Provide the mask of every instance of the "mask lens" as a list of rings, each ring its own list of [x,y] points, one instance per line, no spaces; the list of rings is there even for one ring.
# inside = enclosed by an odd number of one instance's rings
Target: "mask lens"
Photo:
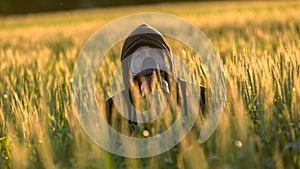
[[[131,57],[131,70],[134,76],[138,74],[148,74],[152,72],[154,71],[152,70],[159,70],[166,71],[166,65],[165,60],[167,55],[166,54],[163,50],[157,49],[148,48],[146,49],[139,50],[133,53]]]

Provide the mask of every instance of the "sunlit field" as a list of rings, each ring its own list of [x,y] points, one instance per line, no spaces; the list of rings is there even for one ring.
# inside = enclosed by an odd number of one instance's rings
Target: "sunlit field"
[[[135,168],[153,169],[162,168],[196,169],[205,168],[219,169],[264,168],[300,168],[300,2],[277,2],[233,2],[181,3],[120,7],[100,9],[67,11],[62,12],[33,14],[28,15],[0,17],[0,168],[32,169],[51,168],[84,168],[88,169]],[[226,77],[227,97],[226,107],[218,127],[212,136],[206,142],[199,144],[197,138],[191,135],[170,151],[158,156],[141,159],[135,159],[125,158],[113,155],[97,146],[88,136],[80,126],[73,103],[72,90],[74,64],[82,47],[89,37],[103,25],[120,17],[133,13],[146,11],[163,12],[173,14],[183,18],[197,26],[205,33],[219,53]],[[119,52],[121,44],[104,59],[107,65],[99,69],[96,85],[99,98],[107,98],[112,94],[101,89],[109,88],[109,81],[120,61]],[[200,64],[192,59],[192,52],[174,42],[170,42],[173,51],[194,68],[198,69]],[[200,77],[199,83],[203,83]]]

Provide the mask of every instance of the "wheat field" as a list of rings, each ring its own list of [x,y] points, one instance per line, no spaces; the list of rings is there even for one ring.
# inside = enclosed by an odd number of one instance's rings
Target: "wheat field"
[[[11,16],[0,16],[0,162],[0,168],[32,169],[49,168],[100,168],[143,168],[147,169],[158,168],[178,168],[182,169],[217,168],[279,168],[300,168],[300,14],[300,2],[292,1],[282,1],[253,2],[244,2],[166,3],[162,4],[79,10]],[[226,107],[220,123],[211,138],[201,144],[195,139],[185,140],[180,144],[180,149],[174,148],[168,152],[158,156],[141,159],[131,159],[112,155],[99,147],[91,140],[80,126],[73,103],[72,90],[74,63],[83,45],[93,33],[107,23],[122,16],[134,13],[149,11],[169,13],[183,18],[200,28],[208,37],[220,55],[226,77],[227,97]],[[98,88],[108,85],[107,81],[116,67],[120,62],[118,55],[111,57],[107,57],[108,66],[99,71],[98,82]],[[101,93],[101,97],[108,97],[111,93]],[[179,47],[178,53],[182,52]],[[186,57],[187,63],[190,59]]]

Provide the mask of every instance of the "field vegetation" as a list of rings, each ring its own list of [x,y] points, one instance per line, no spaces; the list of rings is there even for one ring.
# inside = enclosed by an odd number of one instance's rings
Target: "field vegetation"
[[[69,11],[0,17],[0,151],[0,168],[34,169],[49,168],[148,168],[237,168],[300,168],[300,14],[300,2],[289,1],[261,2],[247,2],[167,3],[163,4]],[[105,24],[119,17],[138,12],[148,11],[163,12],[176,15],[183,18],[197,26],[205,33],[217,50],[223,62],[227,86],[227,104],[218,128],[209,140],[202,144],[196,143],[196,139],[190,140],[194,144],[189,144],[183,141],[179,150],[175,148],[169,151],[176,152],[176,157],[166,154],[155,157],[143,159],[129,159],[111,155],[96,145],[87,135],[81,127],[77,118],[72,96],[73,71],[76,58],[84,43],[95,31]],[[111,65],[104,68],[105,74],[100,72],[97,80],[99,89],[109,85],[107,81],[120,61],[118,55],[106,58]],[[107,98],[110,93],[101,94]],[[182,54],[190,54],[182,49]],[[190,57],[185,57],[188,63]]]

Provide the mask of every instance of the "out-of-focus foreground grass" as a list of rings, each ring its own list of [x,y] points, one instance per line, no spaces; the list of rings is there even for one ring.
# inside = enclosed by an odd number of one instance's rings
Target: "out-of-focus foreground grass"
[[[142,168],[141,162],[149,164],[143,168],[161,168],[165,166],[181,168],[300,168],[300,33],[300,2],[219,2],[217,3],[179,3],[142,6],[72,11],[21,16],[0,17],[0,163],[0,168],[112,168],[118,160],[118,168]],[[227,80],[228,99],[225,112],[217,129],[211,138],[203,144],[195,144],[186,147],[184,141],[176,157],[166,156],[162,159],[157,158],[137,159],[126,159],[110,156],[89,139],[82,129],[76,116],[75,109],[72,103],[71,91],[73,67],[78,53],[89,36],[104,24],[119,17],[133,13],[151,11],[171,13],[184,18],[199,27],[210,39],[218,51],[223,62]],[[108,84],[105,79],[110,78],[119,61],[118,57],[107,60],[111,63],[98,78],[100,87]]]

